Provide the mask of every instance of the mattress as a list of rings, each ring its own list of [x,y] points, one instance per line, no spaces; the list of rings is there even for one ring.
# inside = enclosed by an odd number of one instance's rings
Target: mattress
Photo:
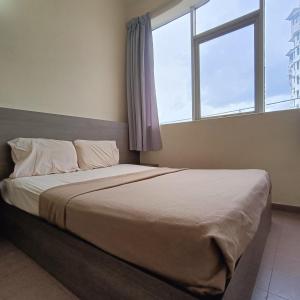
[[[7,203],[34,215],[39,216],[39,198],[41,193],[51,188],[60,186],[72,183],[81,182],[97,179],[139,172],[154,169],[153,167],[127,164],[119,164],[119,165],[91,170],[81,171],[69,173],[55,174],[40,176],[24,177],[13,179],[6,179],[0,184],[2,197]]]

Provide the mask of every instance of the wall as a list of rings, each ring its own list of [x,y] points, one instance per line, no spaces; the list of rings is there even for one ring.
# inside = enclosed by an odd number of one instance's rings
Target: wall
[[[124,6],[124,0],[0,0],[0,106],[5,107],[95,118],[116,121],[126,121],[126,102],[124,70],[125,62],[125,36],[126,32]]]
[[[165,125],[161,126],[163,145],[163,150],[156,152],[143,153],[141,157],[142,163],[157,163],[163,166],[199,168],[214,168],[234,169],[255,168],[267,170],[271,175],[273,187],[273,202],[278,203],[300,206],[300,110],[255,114],[241,116],[202,120],[195,122]]]

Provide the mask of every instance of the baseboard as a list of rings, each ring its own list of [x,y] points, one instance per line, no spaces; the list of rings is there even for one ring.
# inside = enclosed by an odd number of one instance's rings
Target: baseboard
[[[296,213],[300,213],[300,206],[285,205],[285,204],[272,203],[272,208],[275,210],[279,210],[289,212]]]

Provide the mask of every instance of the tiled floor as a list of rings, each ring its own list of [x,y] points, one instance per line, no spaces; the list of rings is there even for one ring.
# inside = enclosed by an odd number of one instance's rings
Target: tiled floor
[[[256,285],[253,295],[252,300],[300,300],[300,214],[295,214],[278,211],[273,211],[273,222],[270,234],[266,246],[259,273],[257,278]]]
[[[276,211],[274,211],[272,228],[268,239],[253,295],[252,300],[300,300],[300,214],[293,214]],[[21,300],[25,299],[32,300],[38,299],[49,300],[73,300],[78,299],[73,295],[52,277],[24,254],[7,241],[0,238],[0,300],[8,299]]]

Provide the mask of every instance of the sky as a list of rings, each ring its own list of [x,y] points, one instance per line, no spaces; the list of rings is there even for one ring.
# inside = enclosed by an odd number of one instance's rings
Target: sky
[[[155,81],[159,116],[160,122],[164,122],[175,121],[185,119],[191,119],[192,115],[191,58],[190,16],[186,15],[162,27],[153,32]]]
[[[201,105],[201,116],[207,116],[233,110],[254,107],[254,80],[255,76],[254,69],[254,26],[251,25],[215,39],[209,41],[200,45],[200,83]]]
[[[238,109],[251,108],[243,111],[251,111],[254,106],[254,36],[253,25],[200,45],[200,76],[201,116],[210,116]],[[160,122],[165,123],[192,119],[191,57],[190,18],[188,14],[158,29],[153,32],[155,71],[155,79]],[[290,99],[290,88],[288,78],[288,58],[286,54],[292,46],[288,41],[290,37],[290,22],[285,19],[293,9],[299,5],[298,0],[266,0],[266,31],[265,35],[266,77],[266,103]],[[255,10],[259,7],[259,0],[211,0],[207,4],[197,10],[197,34]],[[290,108],[291,103],[266,106],[266,111]]]

